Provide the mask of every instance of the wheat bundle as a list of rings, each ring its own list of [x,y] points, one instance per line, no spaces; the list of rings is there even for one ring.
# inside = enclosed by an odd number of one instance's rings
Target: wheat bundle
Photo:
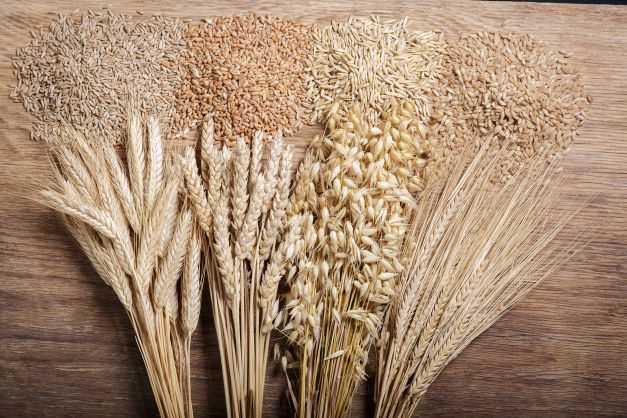
[[[193,416],[190,379],[190,341],[199,319],[202,286],[200,250],[200,232],[185,201],[180,194],[180,177],[164,149],[158,119],[148,118],[146,133],[139,115],[133,112],[129,113],[125,165],[112,145],[92,147],[83,135],[68,128],[72,145],[57,147],[52,154],[54,185],[41,193],[41,202],[63,214],[66,225],[104,282],[113,289],[130,317],[160,415],[168,418]]]
[[[200,143],[200,169],[191,150],[179,160],[187,192],[195,214],[210,244],[204,248],[203,255],[208,273],[208,285],[219,344],[228,413],[229,417],[261,417],[265,379],[271,331],[280,320],[277,291],[280,280],[286,273],[297,248],[302,245],[299,241],[300,222],[286,223],[286,212],[290,187],[292,151],[279,136],[269,141],[264,153],[262,133],[256,133],[250,146],[240,137],[232,149],[225,146],[220,148],[214,143],[212,118],[207,118],[202,128]]]

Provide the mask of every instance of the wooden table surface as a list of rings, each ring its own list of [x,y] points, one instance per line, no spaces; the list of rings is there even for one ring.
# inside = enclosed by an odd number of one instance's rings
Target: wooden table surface
[[[591,231],[591,244],[476,341],[450,365],[432,387],[419,411],[424,416],[549,416],[554,417],[627,416],[627,7],[609,6],[498,2],[447,3],[390,0],[345,2],[337,0],[322,2],[234,1],[202,1],[174,2],[112,1],[107,3],[114,11],[154,13],[194,18],[251,11],[322,23],[351,15],[379,14],[388,17],[410,16],[411,28],[443,31],[446,35],[461,31],[494,30],[530,32],[554,47],[572,52],[582,71],[588,92],[594,98],[583,130],[564,164],[569,177],[561,203],[564,208],[591,198],[591,202],[563,236],[566,242],[580,229]],[[153,417],[157,414],[128,320],[114,296],[93,271],[52,212],[25,198],[38,189],[48,170],[44,146],[28,141],[29,120],[21,106],[8,100],[9,86],[13,81],[10,58],[16,47],[27,44],[30,29],[49,22],[55,12],[71,12],[78,2],[55,0],[38,3],[21,0],[5,0],[0,8],[0,417]],[[198,417],[222,417],[225,412],[217,345],[207,308],[193,345],[193,381],[195,409]],[[283,378],[276,370],[269,370],[265,417],[289,416]],[[354,402],[353,417],[367,417],[373,388],[365,383]],[[305,145],[311,132],[304,132],[292,142]],[[81,8],[102,8],[103,2],[85,1]]]

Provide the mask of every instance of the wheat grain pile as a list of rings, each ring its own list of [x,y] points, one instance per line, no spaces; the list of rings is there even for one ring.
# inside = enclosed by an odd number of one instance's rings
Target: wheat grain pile
[[[231,17],[218,17],[213,22],[189,26],[185,34],[188,46],[179,64],[184,75],[184,83],[177,95],[176,105],[177,111],[175,126],[180,130],[194,127],[202,121],[206,114],[211,113],[214,119],[216,140],[233,142],[239,136],[250,139],[258,130],[270,135],[280,132],[284,134],[293,133],[304,122],[306,113],[304,106],[306,93],[304,71],[312,54],[313,27],[276,17],[248,15]]]
[[[312,120],[324,123],[324,117],[335,102],[340,103],[340,111],[345,112],[357,106],[370,123],[375,123],[384,111],[389,109],[392,100],[411,100],[424,120],[430,115],[431,106],[427,92],[432,88],[435,77],[439,70],[441,51],[443,43],[439,34],[432,32],[412,32],[407,29],[407,19],[396,21],[382,21],[377,17],[364,18],[350,17],[346,22],[332,22],[330,26],[321,29],[315,33],[314,50],[314,60],[307,73],[307,87],[308,99],[313,107]]]
[[[177,61],[184,44],[182,23],[174,19],[159,17],[141,20],[109,11],[89,12],[69,16],[61,15],[46,28],[32,33],[30,45],[18,49],[13,59],[17,83],[11,94],[35,118],[31,133],[33,139],[57,143],[62,141],[64,124],[85,133],[87,140],[95,142],[120,142],[123,136],[129,96],[136,95],[141,110],[165,116],[172,112],[173,106],[170,97],[179,86],[181,78],[176,68],[163,65],[166,61]]]
[[[430,135],[433,151],[434,173],[440,169],[442,175],[447,175],[440,163],[445,164],[449,156],[457,155],[468,143],[493,141],[499,146],[505,144],[511,155],[501,161],[499,171],[493,180],[502,183],[524,166],[529,159],[538,154],[550,155],[561,152],[569,147],[584,119],[584,109],[588,99],[585,95],[581,78],[567,54],[550,49],[527,34],[481,32],[461,35],[458,39],[449,40],[443,54],[443,68],[436,86],[433,101],[434,110]]]

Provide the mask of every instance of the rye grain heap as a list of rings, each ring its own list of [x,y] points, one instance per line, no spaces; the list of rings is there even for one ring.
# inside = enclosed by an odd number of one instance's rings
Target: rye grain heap
[[[188,47],[183,55],[182,68],[185,83],[177,96],[177,114],[176,127],[183,130],[197,126],[209,112],[213,114],[216,140],[233,142],[237,137],[252,138],[257,130],[272,136],[280,131],[285,134],[293,133],[304,119],[305,88],[304,71],[312,54],[313,29],[309,26],[276,17],[247,15],[231,17],[218,17],[213,22],[189,26],[185,35]]]

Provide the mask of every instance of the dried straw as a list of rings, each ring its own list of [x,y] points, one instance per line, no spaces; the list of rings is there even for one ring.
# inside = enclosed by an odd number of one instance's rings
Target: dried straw
[[[412,417],[420,401],[435,378],[461,351],[539,283],[544,278],[553,273],[582,242],[577,240],[568,250],[559,250],[550,244],[574,213],[563,213],[555,222],[548,212],[556,200],[556,191],[560,184],[556,163],[546,166],[541,157],[532,166],[500,188],[489,187],[489,179],[499,167],[501,154],[490,153],[486,144],[474,158],[463,158],[445,180],[430,187],[425,191],[414,213],[403,250],[407,257],[407,263],[398,283],[398,294],[391,304],[384,321],[382,334],[378,344],[378,368],[376,386],[376,417]]]

